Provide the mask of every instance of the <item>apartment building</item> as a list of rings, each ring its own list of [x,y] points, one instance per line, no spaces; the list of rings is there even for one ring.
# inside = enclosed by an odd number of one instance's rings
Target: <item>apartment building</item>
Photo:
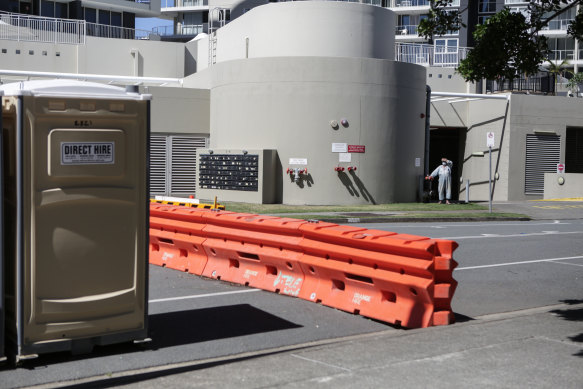
[[[69,19],[85,21],[87,26],[87,35],[92,36],[119,38],[134,38],[135,24],[136,17],[158,17],[160,13],[160,0],[105,0],[99,1],[91,0],[0,0],[0,12],[20,15],[20,24],[25,23],[36,24],[43,23],[39,20],[35,21],[34,17],[44,17],[60,19]]]

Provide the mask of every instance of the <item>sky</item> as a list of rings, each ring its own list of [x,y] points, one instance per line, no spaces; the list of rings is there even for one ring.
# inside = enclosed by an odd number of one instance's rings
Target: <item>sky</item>
[[[172,26],[173,22],[171,20],[167,20],[156,18],[136,18],[135,28],[139,30],[146,30],[151,31],[153,27],[166,26]]]

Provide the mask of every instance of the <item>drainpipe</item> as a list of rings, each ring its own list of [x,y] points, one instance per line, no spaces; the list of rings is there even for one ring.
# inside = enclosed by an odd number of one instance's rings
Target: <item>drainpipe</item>
[[[424,166],[425,176],[429,175],[429,161],[430,139],[430,121],[431,99],[431,87],[428,85],[426,85],[426,103],[425,126],[425,139],[424,162]]]

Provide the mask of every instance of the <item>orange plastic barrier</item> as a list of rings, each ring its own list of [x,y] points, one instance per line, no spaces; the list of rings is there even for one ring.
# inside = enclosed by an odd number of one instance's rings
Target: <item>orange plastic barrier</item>
[[[364,228],[267,216],[152,204],[150,224],[150,263],[226,281],[297,297],[357,314],[410,328],[451,324],[454,318],[450,303],[458,283],[452,277],[457,264],[453,259],[453,252],[458,246],[456,242]]]
[[[207,225],[204,230],[207,236],[204,245],[208,259],[203,275],[209,277],[250,286],[278,293],[294,296],[298,295],[304,278],[299,261],[302,255],[299,249],[299,243],[302,238],[298,228],[306,221],[292,219],[244,214],[228,214],[216,213],[206,215]]]
[[[448,324],[453,318],[450,307],[447,313],[448,323],[445,323],[444,314],[435,312],[435,292],[440,296],[439,311],[448,309],[455,286],[446,291],[447,280],[454,280],[444,274],[441,284],[436,284],[434,263],[436,244],[435,240],[423,237],[323,223],[305,225],[301,227],[304,237],[301,246],[304,253],[301,265],[307,277],[299,297],[340,309],[411,328],[440,324]],[[450,244],[451,252],[457,245],[454,241]],[[455,265],[450,260],[449,265],[452,271]]]
[[[206,226],[201,213],[197,209],[180,207],[162,206],[153,203],[150,207],[150,243],[149,247],[150,263],[160,266],[165,266],[176,270],[187,271],[194,274],[201,275],[207,263],[207,257],[203,245],[205,237],[201,230]]]

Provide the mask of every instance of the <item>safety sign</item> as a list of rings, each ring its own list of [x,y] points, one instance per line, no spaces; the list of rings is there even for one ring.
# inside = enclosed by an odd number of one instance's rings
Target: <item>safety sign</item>
[[[61,165],[68,165],[99,164],[111,164],[115,163],[115,159],[114,155],[115,149],[115,142],[61,142]]]

